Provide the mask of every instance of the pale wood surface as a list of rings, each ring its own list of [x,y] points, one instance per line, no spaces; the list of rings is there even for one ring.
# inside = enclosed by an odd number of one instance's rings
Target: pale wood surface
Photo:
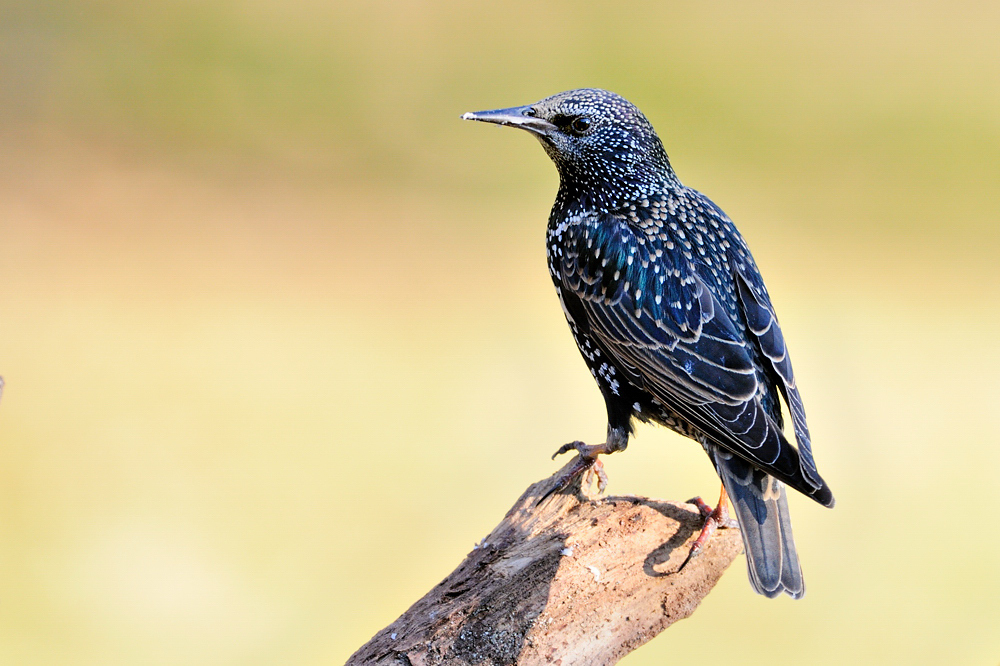
[[[743,549],[736,529],[719,530],[709,541],[702,555],[677,572],[703,522],[694,505],[629,496],[588,497],[578,484],[538,502],[552,486],[555,475],[529,487],[490,535],[465,558],[456,570],[352,656],[347,665],[430,666],[441,664],[533,664],[590,665],[613,664],[678,620],[689,616]]]

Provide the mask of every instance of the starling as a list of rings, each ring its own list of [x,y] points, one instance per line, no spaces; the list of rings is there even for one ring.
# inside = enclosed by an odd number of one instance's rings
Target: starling
[[[745,548],[750,582],[757,592],[772,598],[783,592],[796,599],[804,595],[804,582],[793,540],[785,490],[786,485],[831,508],[835,502],[831,491],[816,469],[803,405],[780,327],[761,276],[745,242],[727,215],[704,195],[681,184],[652,125],[636,107],[618,95],[599,89],[578,89],[554,95],[532,105],[464,114],[465,119],[521,128],[536,136],[559,171],[560,185],[547,228],[548,267],[573,336],[604,397],[608,414],[607,441],[593,447],[574,441],[558,451],[578,450],[577,474],[594,465],[598,455],[625,450],[636,420],[661,424],[702,444],[723,483],[720,500],[714,511],[699,503],[706,522],[687,559],[694,557],[717,527],[730,525],[727,500],[735,511]],[[791,417],[796,445],[791,444],[783,431],[782,398]]]

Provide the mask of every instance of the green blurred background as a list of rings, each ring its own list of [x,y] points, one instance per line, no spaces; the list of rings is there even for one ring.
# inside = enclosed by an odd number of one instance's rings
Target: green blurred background
[[[801,603],[753,595],[740,560],[696,613],[626,659],[625,664],[1000,663],[1000,534],[997,530],[1000,390],[1000,6],[995,2],[691,2],[555,3],[236,1],[0,2],[0,20],[0,370],[8,382],[0,409],[0,664],[338,664],[456,566],[526,486],[557,469],[548,455],[564,441],[604,437],[604,405],[572,342],[544,266],[544,226],[557,183],[555,170],[530,136],[459,121],[464,111],[527,103],[570,87],[603,86],[629,97],[653,120],[683,181],[707,193],[738,222],[768,281],[800,376],[821,469],[838,496],[834,512],[796,496],[790,500],[810,592]],[[645,426],[626,453],[606,460],[612,491],[678,499],[717,493],[718,482],[698,445]]]

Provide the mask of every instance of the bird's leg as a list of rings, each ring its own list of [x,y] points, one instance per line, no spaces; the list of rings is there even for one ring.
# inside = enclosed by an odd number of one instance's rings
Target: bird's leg
[[[571,450],[577,451],[578,455],[573,464],[558,480],[550,494],[562,491],[579,475],[586,472],[587,476],[585,482],[589,483],[596,474],[599,492],[603,493],[607,484],[607,476],[602,463],[599,459],[599,455],[613,453],[616,449],[611,448],[605,443],[598,445],[588,445],[581,441],[573,441],[562,446],[553,454],[552,459]]]
[[[608,480],[603,464],[597,456],[615,452],[625,448],[618,436],[609,436],[608,441],[598,445],[588,445],[581,441],[570,442],[560,447],[553,455],[553,459],[564,453],[575,450],[578,454],[570,466],[565,469],[555,480],[552,486],[539,500],[539,503],[553,494],[563,491],[580,475],[586,473],[585,482],[590,483],[596,475],[599,493],[603,493],[607,485]]]
[[[599,493],[603,493],[607,485],[607,476],[598,456],[624,450],[627,446],[630,433],[630,427],[621,425],[609,420],[606,442],[598,445],[588,445],[581,441],[570,442],[560,447],[552,457],[553,459],[560,455],[574,449],[578,454],[567,468],[557,476],[551,488],[539,501],[540,502],[555,493],[560,492],[569,486],[577,477],[586,472],[589,476],[585,479],[589,483],[596,475]]]
[[[729,516],[728,503],[728,497],[723,485],[718,503],[714,511],[699,497],[693,498],[689,503],[694,504],[702,515],[705,520],[702,530],[692,545],[687,557],[678,570],[682,570],[687,564],[701,553],[708,540],[718,528],[727,528],[738,527],[738,522]]]

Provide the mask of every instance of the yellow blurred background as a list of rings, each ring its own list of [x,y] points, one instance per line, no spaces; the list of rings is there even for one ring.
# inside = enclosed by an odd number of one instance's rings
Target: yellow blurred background
[[[604,405],[570,337],[544,266],[544,228],[557,183],[555,170],[530,136],[459,121],[465,111],[528,103],[573,86],[608,87],[635,102],[656,125],[682,181],[707,193],[735,219],[753,249],[778,308],[807,406],[819,465],[838,497],[833,512],[797,496],[790,500],[809,593],[802,602],[754,596],[740,560],[691,619],[678,624],[622,663],[997,664],[1000,659],[1000,426],[1000,5],[994,2],[527,2],[421,2],[1,0],[0,18],[0,371],[8,382],[0,408],[0,664],[336,664],[451,571],[527,485],[557,469],[549,454],[566,440],[603,438]],[[606,460],[612,492],[681,499],[717,493],[718,483],[700,447],[665,431],[643,426],[627,452]]]

